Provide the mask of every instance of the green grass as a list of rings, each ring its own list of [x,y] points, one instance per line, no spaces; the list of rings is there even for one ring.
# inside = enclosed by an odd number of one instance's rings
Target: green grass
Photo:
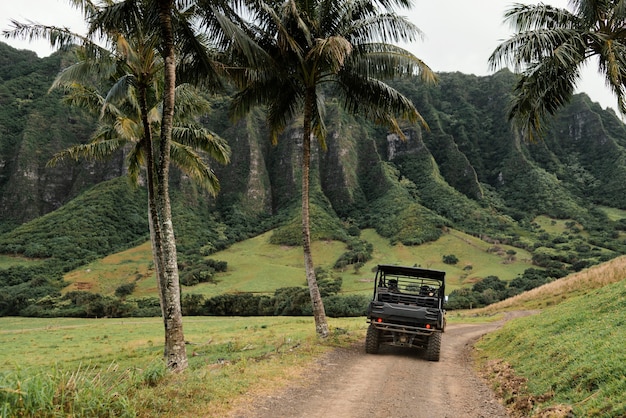
[[[528,268],[532,267],[530,254],[523,250],[503,245],[496,246],[455,230],[451,230],[435,242],[409,247],[399,244],[391,246],[388,240],[380,236],[374,230],[364,230],[361,237],[374,245],[373,258],[357,271],[352,267],[334,273],[343,279],[342,294],[369,294],[372,290],[375,266],[379,264],[415,265],[447,271],[448,292],[458,288],[469,286],[487,276],[494,275],[505,281],[511,280]],[[183,292],[200,294],[209,297],[225,293],[250,292],[271,295],[278,287],[305,286],[302,247],[277,246],[269,243],[270,232],[236,244],[225,250],[212,254],[210,258],[228,262],[228,272],[217,275],[218,284],[208,283],[183,288]],[[133,296],[157,296],[156,280],[150,267],[152,263],[149,242],[138,247],[106,257],[67,274],[64,279],[72,284],[64,290],[87,290],[104,294],[112,294],[118,286],[124,283],[135,281],[137,286]],[[335,241],[316,241],[312,246],[315,265],[331,270],[339,255],[346,251],[345,244]],[[448,254],[454,254],[461,260],[455,265],[444,264],[441,258]],[[508,249],[516,252],[514,261],[508,261],[505,254]]]
[[[602,206],[598,208],[603,211],[608,217],[611,221],[618,221],[618,220],[626,218],[626,211],[621,209],[608,207],[602,207]]]
[[[3,269],[15,266],[30,266],[44,262],[41,260],[37,260],[24,257],[20,256],[11,256],[4,254],[0,254],[0,269]]]
[[[130,367],[142,361],[150,361],[161,354],[163,342],[163,321],[159,318],[93,319],[55,318],[50,319],[6,317],[0,319],[0,344],[3,348],[0,357],[4,369],[41,366],[46,367],[60,365],[76,369],[81,363],[105,367],[114,361],[122,367]],[[275,317],[251,318],[187,317],[184,321],[185,336],[190,352],[197,353],[200,362],[214,362],[217,356],[231,358],[239,353],[255,356],[276,350],[276,346],[306,340],[315,329],[311,318]],[[365,329],[365,320],[361,318],[342,319],[332,319],[334,326],[354,330]]]
[[[112,410],[132,416],[170,416],[193,417],[211,411],[209,416],[224,416],[237,402],[244,402],[253,393],[267,393],[303,378],[308,365],[318,356],[334,347],[363,342],[366,325],[364,318],[329,319],[333,337],[322,343],[315,338],[313,319],[306,317],[186,317],[184,322],[190,366],[184,374],[166,374],[162,364],[163,324],[159,318],[106,319],[4,318],[0,319],[0,415],[5,416],[66,416],[106,416]],[[622,257],[531,290],[532,298],[522,296],[479,310],[450,312],[449,323],[485,322],[500,319],[506,310],[543,306],[542,313],[508,322],[501,330],[487,335],[477,345],[477,356],[483,368],[496,361],[509,365],[514,374],[505,380],[494,380],[494,385],[506,389],[512,381],[524,382],[510,398],[509,405],[534,405],[534,410],[525,411],[525,415],[541,413],[551,406],[573,411],[574,416],[597,417],[626,416],[626,333],[626,282],[624,276],[626,257]],[[53,412],[41,413],[43,404],[55,406]]]
[[[512,366],[517,375],[527,379],[527,392],[536,399],[548,399],[540,404],[542,409],[551,405],[566,405],[573,408],[574,416],[597,417],[611,417],[626,416],[626,351],[626,334],[622,331],[626,325],[626,279],[565,301],[554,307],[544,309],[540,314],[512,321],[501,330],[486,336],[477,346],[483,361],[502,359]]]
[[[183,375],[165,374],[162,367],[163,323],[159,318],[142,318],[129,320],[107,319],[45,319],[0,317],[0,415],[5,416],[66,416],[58,411],[64,407],[56,404],[57,415],[43,410],[58,401],[58,392],[72,385],[72,393],[66,396],[75,416],[110,416],[104,411],[93,409],[92,400],[100,398],[100,405],[109,405],[112,411],[120,410],[119,402],[125,403],[128,416],[196,416],[211,411],[218,417],[244,392],[278,385],[296,375],[316,356],[336,346],[350,344],[363,339],[366,326],[365,318],[329,319],[332,336],[321,344],[317,340],[312,318],[282,317],[228,318],[206,317],[185,318],[184,324],[190,367]],[[25,408],[27,412],[19,409],[20,403]]]
[[[81,267],[65,275],[64,279],[71,284],[64,289],[65,292],[76,290],[82,290],[109,295],[114,293],[116,288],[123,284],[136,281],[138,289],[136,296],[157,296],[156,280],[152,269],[152,255],[150,242],[141,245],[128,250],[113,254]]]
[[[372,230],[363,231],[362,237],[375,245],[374,258],[361,270],[365,271],[373,269],[377,264],[393,264],[417,266],[445,271],[447,282],[447,292],[462,287],[467,287],[485,277],[492,275],[497,276],[502,280],[509,281],[528,268],[532,268],[531,254],[526,251],[506,245],[493,245],[474,237],[455,230],[451,230],[436,241],[413,247],[407,247],[400,244],[392,246],[383,238],[379,236]],[[460,261],[455,265],[443,264],[443,255],[455,254]],[[496,246],[502,254],[511,249],[516,252],[514,261],[508,262],[505,255],[495,252]]]

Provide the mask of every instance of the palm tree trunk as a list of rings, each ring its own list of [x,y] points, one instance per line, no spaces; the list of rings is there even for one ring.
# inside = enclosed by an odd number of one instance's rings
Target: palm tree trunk
[[[175,58],[174,42],[171,15],[174,0],[159,0],[159,10],[160,20],[163,37],[163,56],[165,64],[163,111],[161,130],[160,152],[158,172],[157,207],[159,218],[159,225],[162,235],[163,271],[159,279],[162,302],[165,331],[165,346],[164,355],[169,369],[175,371],[181,371],[187,368],[188,364],[185,346],[180,298],[180,288],[177,261],[176,245],[171,214],[171,204],[169,194],[169,175],[171,138],[173,125],[175,90]]]
[[[140,112],[143,129],[142,148],[146,155],[146,177],[148,196],[148,216],[151,244],[156,276],[160,296],[160,278],[164,271],[162,245],[161,247],[162,238],[156,200],[156,180],[153,144],[151,127],[148,118],[147,91],[145,83],[140,81],[138,84],[138,93],[140,108]],[[159,297],[163,317],[165,312],[161,297]]]
[[[310,218],[310,202],[309,194],[311,147],[311,126],[313,101],[315,100],[315,89],[313,88],[308,90],[305,100],[304,115],[302,165],[302,223],[303,245],[306,278],[311,300],[316,329],[318,336],[324,338],[328,337],[329,333],[323,302],[321,297],[316,279],[311,249]]]

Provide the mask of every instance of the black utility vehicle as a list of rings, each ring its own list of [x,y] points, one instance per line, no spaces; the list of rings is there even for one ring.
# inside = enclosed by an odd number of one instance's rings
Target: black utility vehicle
[[[446,324],[444,304],[445,300],[445,272],[427,269],[389,265],[379,265],[376,275],[373,299],[370,303],[367,314],[369,325],[366,338],[366,353],[377,354],[381,344],[425,349],[425,358],[430,361],[439,361],[440,355],[441,338]]]

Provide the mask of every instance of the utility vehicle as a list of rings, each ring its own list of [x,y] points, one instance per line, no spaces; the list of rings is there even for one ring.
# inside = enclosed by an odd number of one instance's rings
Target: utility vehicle
[[[375,279],[373,298],[368,307],[367,318],[369,325],[366,336],[365,348],[367,353],[377,354],[381,345],[387,345],[419,348],[425,350],[425,358],[430,361],[439,361],[442,336],[446,326],[445,309],[445,272],[421,268],[390,265],[378,265]]]

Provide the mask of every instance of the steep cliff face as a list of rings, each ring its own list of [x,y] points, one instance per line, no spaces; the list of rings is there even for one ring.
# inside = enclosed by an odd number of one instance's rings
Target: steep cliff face
[[[53,154],[71,145],[87,141],[94,129],[94,120],[87,115],[60,104],[61,95],[47,92],[57,72],[66,64],[64,55],[58,54],[41,59],[26,51],[17,51],[0,42],[0,62],[10,61],[12,65],[2,66],[2,75],[0,79],[0,197],[0,209],[3,221],[18,224],[34,219],[60,207],[89,187],[106,180],[118,177],[124,172],[122,155],[103,163],[84,162],[77,164],[65,163],[55,168],[46,167],[46,163]]]
[[[417,125],[405,125],[406,142],[358,116],[347,115],[334,97],[327,97],[327,150],[315,147],[312,158],[312,197],[315,204],[337,221],[351,219],[363,227],[376,225],[385,236],[393,236],[407,225],[393,223],[402,218],[410,223],[420,218],[438,227],[447,223],[476,233],[486,223],[506,228],[515,219],[529,219],[540,213],[564,218],[579,216],[592,203],[626,208],[626,157],[626,128],[612,112],[601,109],[581,94],[554,119],[544,141],[531,144],[523,142],[510,127],[506,112],[515,75],[504,70],[486,78],[457,73],[441,74],[438,86],[423,86],[417,79],[398,82],[393,85],[411,99],[429,124],[429,130]],[[46,93],[53,78],[69,57],[57,54],[41,60],[0,43],[0,63],[10,58],[15,64],[10,71],[2,66],[0,84],[0,208],[5,229],[43,215],[62,206],[94,184],[124,175],[124,154],[103,162],[67,162],[53,168],[45,166],[51,155],[68,146],[88,140],[95,123],[85,114],[61,104],[59,95]],[[214,112],[202,119],[207,125],[228,140],[233,152],[229,166],[213,165],[223,188],[216,200],[203,196],[198,201],[209,210],[216,209],[226,218],[236,212],[251,218],[271,216],[298,207],[300,199],[301,122],[295,121],[280,137],[277,145],[270,144],[260,109],[234,124],[228,119],[228,96],[213,97]]]

